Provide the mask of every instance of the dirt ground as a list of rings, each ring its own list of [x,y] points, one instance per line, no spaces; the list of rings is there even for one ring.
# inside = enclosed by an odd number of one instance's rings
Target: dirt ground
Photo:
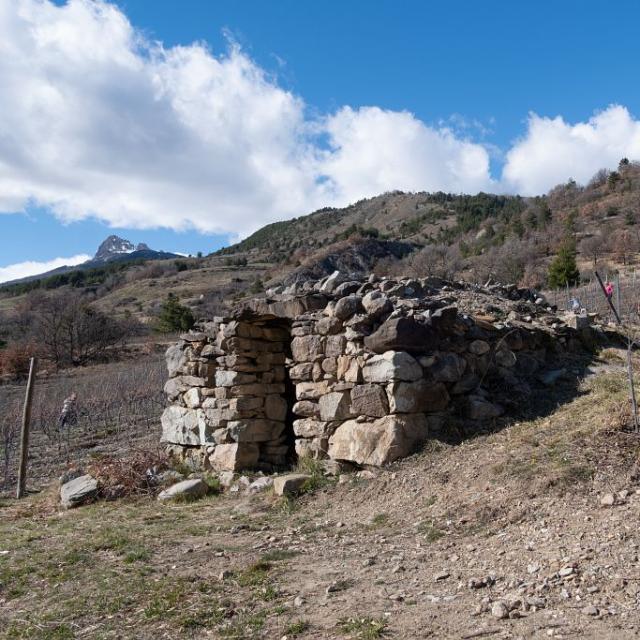
[[[99,503],[67,512],[59,510],[56,485],[19,503],[7,499],[0,509],[0,638],[274,638],[330,639],[347,638],[574,638],[623,640],[640,636],[640,569],[639,558],[640,474],[636,468],[640,439],[627,428],[625,379],[620,372],[620,355],[612,352],[597,374],[584,381],[579,395],[544,419],[520,423],[456,446],[433,442],[423,452],[380,471],[316,479],[314,491],[287,501],[267,491],[252,496],[231,492],[190,503],[162,504],[150,497]]]

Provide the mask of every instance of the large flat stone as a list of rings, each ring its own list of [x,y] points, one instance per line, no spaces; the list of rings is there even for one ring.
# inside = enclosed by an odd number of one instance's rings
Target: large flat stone
[[[376,353],[382,353],[390,350],[399,351],[422,352],[433,350],[436,346],[437,342],[436,334],[431,327],[412,318],[401,317],[388,319],[372,334],[366,337],[364,341],[367,348]]]
[[[363,369],[363,377],[366,382],[383,383],[397,380],[410,381],[414,381],[422,378],[423,372],[421,367],[417,361],[410,355],[403,351],[388,351],[383,354],[372,357],[366,363]]]
[[[292,340],[291,347],[293,359],[297,362],[311,362],[318,356],[323,354],[323,344],[322,340],[319,336],[311,335],[306,336],[300,336],[296,337]]]
[[[285,426],[284,422],[256,418],[237,421],[231,421],[227,423],[226,428],[230,438],[236,442],[242,443],[253,442],[267,442],[277,440],[284,430]]]
[[[98,481],[89,474],[78,477],[62,485],[60,489],[60,497],[62,506],[67,509],[74,508],[92,501],[96,498],[98,491]]]
[[[412,453],[428,438],[428,422],[425,416],[421,414],[396,414],[381,418],[371,423],[367,423],[350,420],[339,426],[329,440],[329,447],[328,452],[330,459],[343,460],[365,465],[382,466]]]
[[[181,497],[187,497],[195,499],[205,496],[208,491],[208,486],[202,479],[190,479],[179,482],[164,490],[158,495],[158,500],[164,501]]]

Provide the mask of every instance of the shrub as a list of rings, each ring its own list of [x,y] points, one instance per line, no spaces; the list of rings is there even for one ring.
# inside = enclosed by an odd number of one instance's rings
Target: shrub
[[[179,303],[178,299],[174,294],[170,293],[161,308],[157,324],[157,328],[160,332],[169,333],[179,331],[187,331],[192,328],[195,322],[193,314],[189,308]]]
[[[551,288],[558,288],[566,286],[575,286],[579,283],[580,277],[576,262],[576,254],[575,243],[571,240],[565,240],[556,257],[550,265],[548,275],[548,283]]]

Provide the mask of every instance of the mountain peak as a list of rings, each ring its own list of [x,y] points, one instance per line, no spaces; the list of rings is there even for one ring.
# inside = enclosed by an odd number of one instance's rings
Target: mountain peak
[[[94,257],[94,261],[107,261],[116,256],[132,253],[137,249],[131,242],[116,235],[109,235],[100,245]]]

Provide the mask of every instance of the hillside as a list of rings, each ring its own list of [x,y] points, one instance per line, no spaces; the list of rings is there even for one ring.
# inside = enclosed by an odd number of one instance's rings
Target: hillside
[[[384,469],[332,477],[315,476],[315,483],[305,496],[287,499],[243,491],[249,478],[235,480],[238,489],[191,503],[160,504],[149,495],[101,503],[61,514],[58,508],[56,485],[19,503],[1,502],[0,632],[16,638],[127,637],[357,639],[378,638],[573,638],[623,640],[637,637],[640,628],[638,558],[635,530],[639,512],[637,442],[620,410],[626,396],[622,354],[609,350],[582,385],[579,395],[544,418],[521,422],[457,445],[435,441],[422,452]]]
[[[121,316],[127,314],[148,322],[168,293],[176,295],[204,318],[267,286],[320,277],[336,268],[361,275],[376,270],[381,274],[431,275],[485,282],[489,280],[545,288],[549,264],[567,238],[575,244],[581,274],[588,278],[595,265],[608,272],[632,270],[640,247],[640,165],[622,161],[617,172],[601,171],[585,186],[570,181],[553,189],[546,196],[533,198],[485,194],[465,195],[391,192],[360,201],[341,209],[326,208],[294,219],[270,224],[238,243],[201,258],[182,258],[136,262],[111,262],[85,272],[69,271],[59,280],[33,284],[49,290],[61,286],[87,287],[102,310]],[[7,286],[0,288],[0,309],[13,309],[25,291]]]

